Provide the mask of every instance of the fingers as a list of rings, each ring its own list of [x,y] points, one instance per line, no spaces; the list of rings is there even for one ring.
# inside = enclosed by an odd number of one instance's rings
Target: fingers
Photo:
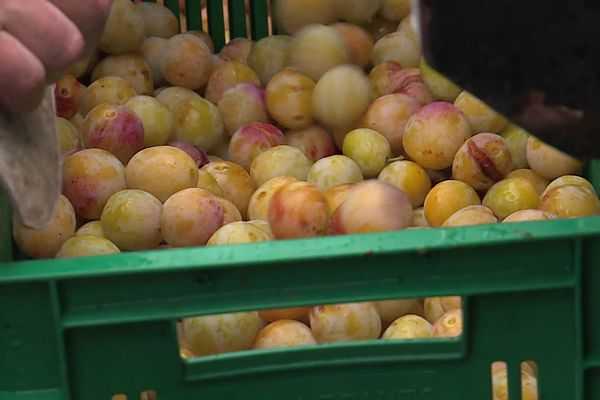
[[[98,42],[102,33],[103,25],[109,13],[112,0],[0,0],[0,89],[0,108],[15,112],[30,110],[38,103],[43,95],[45,83],[57,80],[67,71],[69,67],[81,57],[91,54]]]
[[[31,1],[9,0],[2,0],[4,3],[0,17],[0,26],[34,54],[46,68],[48,80],[53,80],[79,58],[84,48],[84,38],[76,25],[58,8],[50,2],[38,0]]]
[[[44,65],[40,62],[38,58],[18,40],[8,32],[0,31],[0,89],[0,109],[12,112],[23,112],[32,110],[41,100],[43,95],[46,83],[46,78]]]
[[[83,36],[85,43],[85,56],[89,56],[96,47],[100,39],[105,21],[108,16],[111,6],[112,0],[52,0],[50,1],[77,26]]]

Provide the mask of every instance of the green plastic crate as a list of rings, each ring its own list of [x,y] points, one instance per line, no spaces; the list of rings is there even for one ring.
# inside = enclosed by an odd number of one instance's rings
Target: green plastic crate
[[[538,363],[541,400],[600,400],[600,217],[527,223],[409,231],[219,247],[139,252],[83,259],[35,261],[13,261],[10,208],[6,197],[0,194],[0,399],[39,400],[69,399],[106,400],[119,393],[137,400],[143,391],[154,390],[157,399],[179,400],[198,399],[444,400],[491,399],[490,363],[501,360],[508,363],[510,400],[520,399],[520,363],[529,359]],[[405,297],[463,295],[465,319],[464,335],[456,339],[354,342],[282,350],[252,351],[183,361],[179,355],[176,332],[176,319],[196,315],[269,308]],[[221,2],[208,0],[210,30],[219,48],[225,40]],[[253,38],[266,35],[266,1],[251,1]],[[233,37],[245,35],[243,1],[229,1]],[[188,28],[200,28],[200,1],[187,0]],[[592,162],[588,178],[600,190],[600,161]],[[178,10],[177,1],[165,1],[174,10]]]

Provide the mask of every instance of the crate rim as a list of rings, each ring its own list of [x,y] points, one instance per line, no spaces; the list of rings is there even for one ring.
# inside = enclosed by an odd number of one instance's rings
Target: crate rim
[[[600,234],[600,216],[582,218],[560,219],[549,221],[538,221],[443,228],[417,229],[380,233],[334,236],[207,247],[192,247],[163,250],[148,250],[81,258],[13,261],[0,262],[0,285],[10,283],[151,273],[175,271],[231,268],[243,266],[274,264],[292,259],[296,262],[307,262],[319,259],[341,259],[359,256],[411,253],[425,254],[434,251],[514,243],[524,240],[531,242],[588,237]]]

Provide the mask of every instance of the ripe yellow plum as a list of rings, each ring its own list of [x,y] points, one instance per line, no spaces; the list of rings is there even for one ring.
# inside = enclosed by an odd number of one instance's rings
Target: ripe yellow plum
[[[489,207],[500,220],[517,211],[526,209],[537,208],[539,200],[539,195],[535,188],[530,182],[523,178],[506,178],[493,185],[488,191],[484,197],[482,203],[484,206]]]
[[[312,24],[304,27],[299,30],[294,34],[291,45],[289,59],[290,66],[307,75],[312,79],[316,81],[320,79],[326,72],[335,67],[349,62],[349,52],[344,42],[335,29],[328,26],[316,24]]]
[[[38,259],[53,258],[59,250],[65,241],[69,239],[74,234],[76,225],[75,212],[70,202],[65,196],[61,195],[58,200],[55,206],[53,215],[49,223],[44,227],[40,229],[34,229],[25,227],[16,215],[13,216],[13,236],[17,245],[21,251],[32,258]]]
[[[91,235],[78,235],[70,238],[62,245],[55,258],[71,258],[112,254],[120,253],[119,248],[107,239],[103,237]]]
[[[379,175],[378,179],[383,182],[391,184],[404,192],[408,197],[414,209],[423,205],[425,198],[432,186],[431,179],[425,170],[421,166],[414,162],[406,160],[399,160],[391,163],[384,168]]]
[[[268,221],[268,215],[270,202],[273,195],[278,189],[288,183],[297,181],[297,178],[286,176],[279,176],[268,180],[259,187],[256,190],[251,196],[248,207],[248,216],[250,220],[259,220]]]
[[[166,243],[174,247],[204,246],[214,233],[223,225],[224,213],[223,208],[218,198],[208,191],[197,188],[191,188],[182,190],[172,195],[164,202],[160,227],[163,238]]]
[[[364,303],[353,303],[326,305],[318,306],[311,309],[309,315],[311,328],[314,336],[319,343],[325,343],[358,340],[375,339],[379,337],[381,330],[381,319],[375,307],[372,302],[366,302]]]
[[[446,220],[442,225],[442,227],[453,227],[474,225],[491,224],[497,223],[498,219],[494,215],[493,211],[487,207],[479,205],[471,205],[459,210],[446,219]]]
[[[129,189],[138,189],[143,190],[158,198],[161,202],[165,202],[170,196],[184,189],[197,187],[198,178],[198,168],[196,162],[186,153],[181,149],[171,146],[156,146],[142,150],[135,155],[128,164],[126,168],[127,181]]]
[[[390,325],[384,332],[382,338],[385,339],[406,339],[427,338],[431,337],[432,325],[423,317],[416,315],[405,315],[393,321]]]
[[[263,323],[259,317],[257,312],[242,312],[240,313],[221,314],[197,317],[187,318],[183,320],[183,337],[189,348],[192,353],[197,356],[201,356],[226,353],[250,349],[258,333],[262,328]]]
[[[452,104],[445,102],[434,102],[423,107],[411,116],[406,125],[403,137],[403,148],[412,160],[418,163],[425,168],[439,170],[450,167],[458,150],[471,135],[470,126],[465,116]]]
[[[253,345],[253,349],[280,348],[303,345],[312,345],[317,344],[310,328],[303,323],[293,320],[278,320],[268,325],[259,332]]]
[[[160,221],[162,210],[162,204],[157,198],[144,191],[128,189],[116,193],[109,198],[103,210],[100,220],[104,236],[122,250],[136,250],[153,249],[161,243]]]
[[[125,168],[121,162],[109,152],[99,149],[84,149],[73,154],[66,158],[63,164],[63,193],[69,200],[78,216],[85,219],[99,219],[107,200],[114,194],[127,188]]]
[[[435,227],[440,227],[454,213],[468,206],[481,204],[480,198],[475,191],[468,185],[463,182],[454,180],[448,180],[439,183],[433,187],[427,195],[424,202],[424,210],[425,216],[430,226]]]
[[[269,224],[274,234],[277,239],[285,239],[302,238],[323,236],[327,235],[329,218],[327,204],[325,197],[316,186],[306,182],[294,182],[283,185],[273,195],[269,204]]]
[[[234,204],[241,214],[242,218],[246,219],[249,201],[256,188],[256,186],[253,180],[245,169],[236,163],[228,161],[222,162],[211,162],[202,168],[211,175],[217,182],[223,194],[223,197]]]
[[[376,180],[371,180],[359,183],[352,188],[344,202],[336,209],[331,218],[330,231],[332,235],[367,233],[401,230],[410,226],[412,221],[412,209],[410,201],[404,192],[392,185]]]
[[[509,172],[513,169],[512,154],[506,142],[501,136],[491,133],[479,133],[469,139],[460,147],[455,156],[452,166],[452,170],[453,178],[464,182],[468,184],[476,190],[481,191],[487,190],[496,182],[506,177]]]
[[[292,130],[286,131],[285,140],[286,138],[286,144],[298,148],[314,162],[323,158],[334,155],[336,152],[336,147],[331,134],[319,125],[312,125],[307,128],[298,130]]]
[[[294,147],[286,145],[280,145],[271,148],[259,154],[252,163],[250,169],[250,173],[256,185],[261,185],[270,179],[279,176],[290,176],[300,180],[306,180],[311,167],[313,163],[302,151]]]

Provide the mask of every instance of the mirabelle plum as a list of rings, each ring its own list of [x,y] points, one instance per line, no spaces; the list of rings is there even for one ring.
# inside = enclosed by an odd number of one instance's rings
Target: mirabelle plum
[[[407,154],[416,162],[425,168],[440,170],[451,166],[457,151],[471,135],[470,127],[466,118],[456,107],[449,103],[443,102],[434,102],[423,107],[409,118],[405,128],[403,138],[403,147]]]
[[[234,244],[249,243],[262,242],[274,240],[274,236],[264,230],[249,222],[240,221],[236,221],[223,226],[216,231],[213,234],[208,241],[207,245],[212,246]]]
[[[278,189],[288,183],[297,181],[296,178],[288,176],[279,176],[268,180],[259,187],[251,196],[248,207],[248,216],[250,220],[259,220],[268,221],[268,215],[270,202],[273,195]]]
[[[326,130],[318,125],[313,125],[307,128],[298,130],[290,130],[285,133],[286,140],[286,144],[298,148],[303,152],[314,162],[325,157],[331,156],[336,153],[336,148],[331,134]]]
[[[97,80],[90,85],[85,92],[81,100],[80,111],[84,118],[94,107],[101,105],[124,105],[130,98],[135,97],[137,93],[133,85],[125,80],[118,77],[105,77]]]
[[[196,162],[186,153],[181,149],[171,146],[158,146],[145,149],[137,153],[126,166],[127,182],[130,189],[141,189],[151,194],[157,198],[163,203],[172,195],[184,189],[196,187],[198,180],[198,168]]]
[[[84,149],[73,154],[66,158],[63,164],[63,193],[70,201],[77,215],[85,219],[99,219],[103,209],[108,199],[117,192],[127,188],[125,168],[121,162],[109,152],[99,149]]]
[[[459,308],[448,311],[439,318],[433,325],[431,333],[431,337],[456,337],[462,335],[463,325],[463,318],[462,309]]]
[[[333,187],[348,183],[360,182],[364,180],[359,166],[348,157],[341,155],[334,155],[318,160],[311,168],[307,178],[307,182],[314,184],[323,192]]]
[[[166,144],[175,147],[181,149],[193,159],[199,169],[200,168],[209,163],[208,155],[205,152],[186,142],[180,141],[172,141]]]
[[[179,22],[177,18],[170,9],[159,4],[147,2],[141,2],[138,5],[144,19],[145,24],[146,36],[151,37],[169,38],[175,35],[179,32]]]
[[[369,178],[376,177],[382,170],[391,154],[391,149],[389,143],[385,137],[372,129],[364,128],[361,128],[350,131],[345,137],[343,143],[343,154],[353,160],[360,168],[364,177]]]
[[[256,185],[261,185],[270,179],[279,176],[290,176],[300,180],[306,180],[313,162],[300,150],[294,147],[285,145],[279,145],[260,153],[253,161],[250,168],[250,173]]]
[[[247,64],[249,54],[254,46],[254,41],[250,39],[242,37],[237,37],[229,41],[221,50],[218,56],[224,61],[228,62],[232,61]]]
[[[369,81],[362,70],[355,66],[347,65],[342,65],[331,69],[325,73],[318,81],[313,91],[312,98],[312,110],[314,117],[327,127],[332,128],[346,127],[356,122],[366,111],[372,99],[373,94],[371,86]]]
[[[189,318],[183,319],[183,337],[192,353],[197,356],[201,356],[245,350],[250,349],[258,333],[262,328],[263,323],[257,312],[242,312],[238,313],[221,314]]]
[[[82,145],[87,148],[96,148],[106,150],[113,154],[124,164],[128,163],[134,154],[143,148],[144,138],[144,128],[141,119],[132,111],[126,107],[117,105],[104,104],[96,107],[86,116],[81,133]]]
[[[112,55],[103,59],[97,64],[92,73],[92,82],[104,77],[109,77],[109,76],[122,78],[132,84],[138,94],[145,95],[153,94],[154,88],[154,83],[152,73],[150,67],[142,57],[135,54],[123,54],[119,55]]]
[[[481,204],[479,197],[475,191],[469,186],[463,182],[454,180],[448,180],[439,183],[433,187],[427,195],[424,202],[424,210],[425,216],[430,226],[435,227],[440,227],[454,213],[468,206]]]
[[[315,81],[306,75],[291,69],[284,69],[273,76],[268,83],[266,87],[266,103],[268,112],[277,123],[289,129],[301,129],[309,127],[313,122],[313,113],[311,102]]]
[[[383,333],[382,339],[404,339],[427,338],[431,337],[432,325],[427,320],[420,316],[416,315],[405,315],[393,321],[389,327]]]
[[[134,52],[139,48],[146,36],[146,29],[143,14],[140,8],[129,0],[113,0],[110,12],[105,24],[100,40],[99,49],[107,53],[114,54],[120,54]]]
[[[71,119],[79,111],[83,97],[87,89],[85,86],[78,82],[74,76],[70,75],[67,75],[55,83],[54,94],[56,106],[56,112],[57,116],[67,119]]]
[[[122,250],[137,250],[152,249],[161,243],[160,221],[162,210],[162,204],[157,198],[144,191],[128,189],[116,193],[109,198],[103,210],[100,220],[104,236]]]
[[[386,166],[379,175],[378,179],[383,182],[391,184],[402,190],[408,197],[413,208],[422,206],[426,196],[432,186],[430,177],[424,169],[415,162],[404,160],[396,161]]]
[[[225,92],[229,89],[234,87],[238,84],[244,82],[254,83],[258,85],[260,84],[259,78],[251,68],[240,62],[230,61],[232,62],[226,62],[220,67],[214,71],[208,80],[206,88],[206,99],[215,104],[217,104]]]
[[[328,206],[329,215],[331,216],[335,211],[347,198],[351,190],[357,183],[349,183],[347,184],[339,185],[331,188],[324,193],[327,200]]]
[[[172,140],[183,141],[187,142],[209,153],[213,151],[220,143],[224,137],[224,125],[223,120],[217,106],[206,100],[198,96],[191,96],[181,100],[173,111],[174,121],[174,133],[171,138]]]
[[[261,153],[275,146],[282,145],[286,139],[283,134],[276,126],[266,123],[252,122],[241,126],[234,134],[229,144],[229,154],[232,160],[248,170],[249,170],[253,160]]]
[[[457,296],[448,296],[444,297],[431,297],[425,298],[424,303],[424,307],[425,317],[429,322],[434,323],[448,311],[461,308],[461,297]]]
[[[412,221],[412,209],[409,199],[401,190],[390,184],[374,180],[370,180],[356,184],[350,191],[347,197],[335,211],[331,217],[330,232],[334,235],[393,231],[408,228]]]
[[[211,174],[218,184],[221,189],[224,198],[234,204],[241,214],[242,218],[246,219],[248,207],[250,199],[256,188],[256,186],[253,180],[245,169],[234,162],[225,161],[223,162],[212,162],[204,166],[202,169]]]
[[[521,178],[525,179],[531,183],[539,194],[541,195],[548,186],[550,182],[549,180],[539,175],[531,169],[516,169],[508,174],[506,178]]]
[[[223,225],[224,217],[223,207],[217,197],[205,190],[197,188],[190,188],[179,191],[168,198],[164,203],[162,212],[160,229],[165,242],[171,246],[178,247],[200,246],[205,245],[214,233]]]
[[[413,34],[403,31],[390,33],[379,39],[375,44],[373,50],[373,65],[378,65],[383,62],[388,61],[396,61],[406,68],[415,68],[419,66],[421,55],[419,42]]]
[[[452,166],[452,170],[453,178],[465,182],[477,191],[484,191],[488,189],[496,182],[504,178],[511,171],[513,166],[511,151],[502,137],[498,135],[490,133],[479,133],[469,139],[460,147],[455,156]]]
[[[162,90],[156,94],[156,99],[160,101],[167,106],[168,109],[173,113],[178,104],[183,100],[189,97],[200,97],[197,93],[192,90],[183,87],[173,86],[172,87],[168,87]]]
[[[338,19],[335,0],[279,0],[274,3],[274,10],[273,15],[278,27],[289,34],[293,34],[305,26],[311,24],[330,24]]]
[[[393,61],[387,61],[381,63],[373,68],[369,73],[368,78],[373,88],[375,94],[378,98],[385,95],[394,93],[394,88],[398,86],[398,77],[401,70],[403,69],[400,63]]]
[[[571,185],[580,186],[587,188],[594,192],[596,192],[592,184],[586,179],[579,176],[573,175],[564,175],[554,180],[547,185],[541,195],[542,196],[547,192],[551,190],[559,187]]]
[[[403,151],[402,137],[404,133],[406,124],[411,116],[420,108],[419,104],[410,96],[403,94],[389,94],[375,100],[369,107],[364,116],[359,123],[363,127],[371,129],[376,131],[385,137],[388,141],[393,155],[400,155]]]
[[[315,24],[311,24],[300,29],[294,34],[291,45],[289,59],[290,65],[317,82],[325,73],[334,67],[345,64],[349,61],[349,53],[344,42],[334,29],[327,26]]]
[[[540,199],[539,206],[540,210],[549,212],[555,215],[559,218],[580,217],[586,217],[600,214],[600,201],[594,191],[586,186],[578,185],[567,185],[555,187],[551,189],[547,189]]]
[[[274,75],[289,65],[289,56],[291,45],[291,37],[284,35],[272,35],[261,39],[256,42],[248,55],[248,64],[256,73],[259,78],[262,85],[266,86],[270,80]]]
[[[84,235],[88,235],[104,237],[102,229],[100,220],[94,220],[84,224],[75,232],[75,236]]]
[[[527,159],[527,144],[529,136],[528,132],[517,126],[510,123],[500,134],[504,139],[510,150],[512,155],[514,169],[521,169],[528,168],[529,166]]]
[[[60,117],[56,117],[56,131],[61,152],[64,158],[65,157],[80,148],[80,133],[78,129],[69,121],[65,119]]]
[[[328,233],[328,216],[327,202],[324,195],[320,192],[316,186],[306,182],[291,182],[280,187],[273,195],[269,204],[269,223],[276,238],[281,239],[302,238],[324,236]]]
[[[317,344],[310,328],[303,323],[293,320],[278,320],[268,325],[259,332],[253,345],[253,349],[280,348],[303,345],[312,345]]]
[[[53,258],[59,250],[65,241],[69,239],[75,233],[76,222],[74,209],[68,199],[61,194],[55,206],[53,215],[49,223],[41,229],[33,229],[25,227],[16,215],[13,216],[13,236],[16,244],[22,252],[34,259],[38,259]]]
[[[351,63],[363,69],[365,69],[371,62],[373,48],[374,44],[371,35],[359,26],[353,24],[340,22],[331,25],[341,37],[345,44],[349,54],[349,59]]]
[[[492,210],[487,207],[479,205],[471,205],[459,210],[446,219],[446,220],[442,225],[442,227],[453,227],[474,225],[491,224],[497,223],[498,221]]]
[[[120,249],[107,239],[103,237],[91,235],[78,235],[70,238],[62,245],[55,258],[71,258],[102,255],[120,253]]]
[[[420,208],[415,208],[413,211],[413,217],[411,227],[414,228],[429,228],[430,226],[426,218],[425,217],[424,211],[424,207],[418,207]]]
[[[501,220],[513,213],[520,210],[529,209],[538,207],[539,195],[535,188],[530,182],[523,178],[507,178],[500,181],[490,188],[484,197],[482,203],[483,205],[492,209],[495,215]]]
[[[128,100],[125,106],[135,113],[141,119],[144,129],[144,147],[164,145],[172,134],[174,126],[174,120],[172,112],[160,101],[150,96],[136,96]]]
[[[238,208],[230,201],[222,197],[218,197],[218,199],[221,204],[223,208],[224,215],[223,220],[223,225],[227,225],[235,222],[242,221],[242,216]]]
[[[252,123],[265,123],[269,122],[269,117],[265,100],[265,90],[260,86],[254,83],[246,82],[242,82],[227,90],[220,99],[217,105],[223,119],[225,129],[230,137],[245,125]]]
[[[163,77],[173,86],[179,86],[195,90],[200,88],[208,82],[212,69],[212,54],[209,48],[203,40],[195,35],[185,34],[177,34],[168,39],[163,46],[159,64],[160,71]]]
[[[582,163],[578,160],[546,144],[534,137],[530,135],[527,145],[527,160],[531,169],[538,174],[547,179],[554,179],[560,176],[565,175],[578,173],[582,167]]]
[[[310,325],[314,336],[319,343],[323,343],[358,340],[375,339],[379,337],[381,330],[381,319],[375,307],[372,302],[367,302],[363,303],[353,303],[326,305],[314,307],[310,310],[309,316],[310,320]]]
[[[508,216],[502,221],[503,223],[528,221],[547,220],[556,219],[555,215],[545,211],[534,209],[527,209],[514,212]]]

